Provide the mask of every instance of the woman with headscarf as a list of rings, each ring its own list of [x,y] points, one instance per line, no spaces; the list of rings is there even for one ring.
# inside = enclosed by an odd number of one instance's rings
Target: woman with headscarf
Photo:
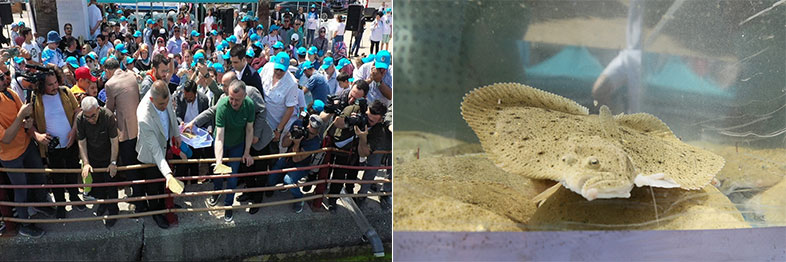
[[[136,59],[134,62],[134,67],[140,71],[146,71],[150,70],[150,63],[149,48],[147,44],[142,44],[137,52],[134,56]]]

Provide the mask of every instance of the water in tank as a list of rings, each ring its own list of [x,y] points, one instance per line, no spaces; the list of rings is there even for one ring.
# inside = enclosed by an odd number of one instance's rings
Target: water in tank
[[[482,0],[464,1],[397,0],[393,53],[398,69],[396,82],[395,184],[394,231],[482,231],[719,229],[779,226],[786,225],[786,95],[786,20],[782,1],[651,0],[535,1]]]

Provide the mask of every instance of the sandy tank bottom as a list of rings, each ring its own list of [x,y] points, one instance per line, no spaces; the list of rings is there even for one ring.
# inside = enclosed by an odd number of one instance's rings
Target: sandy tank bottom
[[[644,187],[634,188],[629,199],[601,199],[587,201],[579,195],[563,188],[559,190],[539,206],[531,200],[556,182],[516,177],[498,168],[486,158],[480,145],[422,132],[397,131],[394,138],[395,190],[397,196],[394,200],[394,231],[524,231],[547,230],[623,230],[720,229],[786,225],[786,180],[781,179],[786,172],[786,149],[758,149],[701,142],[687,142],[695,146],[706,149],[724,157],[727,163],[716,176],[718,183],[693,191]]]

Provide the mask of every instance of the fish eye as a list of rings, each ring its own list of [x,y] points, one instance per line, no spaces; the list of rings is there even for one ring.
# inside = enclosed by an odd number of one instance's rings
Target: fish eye
[[[590,157],[588,160],[588,164],[592,167],[595,167],[599,166],[599,161],[598,159],[594,157]]]

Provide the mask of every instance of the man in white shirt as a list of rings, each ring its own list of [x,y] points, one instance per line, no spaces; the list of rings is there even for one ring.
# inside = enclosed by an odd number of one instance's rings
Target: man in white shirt
[[[42,51],[38,46],[37,43],[33,42],[33,36],[32,32],[30,28],[25,27],[20,30],[20,35],[26,38],[24,42],[21,47],[28,51],[32,60],[37,63],[40,63],[40,59]]]
[[[101,11],[97,5],[97,0],[90,0],[88,8],[88,17],[89,35],[91,40],[95,39],[100,33],[100,27],[103,17]]]
[[[247,25],[248,19],[248,17],[244,16],[244,17],[240,19],[240,20],[234,29],[234,34],[236,38],[237,38],[236,43],[240,43],[243,41],[245,34],[245,29]]]
[[[392,89],[393,83],[392,79],[391,54],[386,50],[382,50],[377,53],[373,62],[371,62],[364,64],[353,72],[353,77],[355,81],[359,80],[363,80],[369,84],[369,90],[367,98],[369,104],[376,100],[381,100],[385,106],[389,106],[392,98]]]
[[[172,37],[168,40],[166,48],[169,53],[175,55],[180,54],[181,52],[183,40],[180,33],[180,29],[179,26],[175,25],[172,29],[173,33]]]

